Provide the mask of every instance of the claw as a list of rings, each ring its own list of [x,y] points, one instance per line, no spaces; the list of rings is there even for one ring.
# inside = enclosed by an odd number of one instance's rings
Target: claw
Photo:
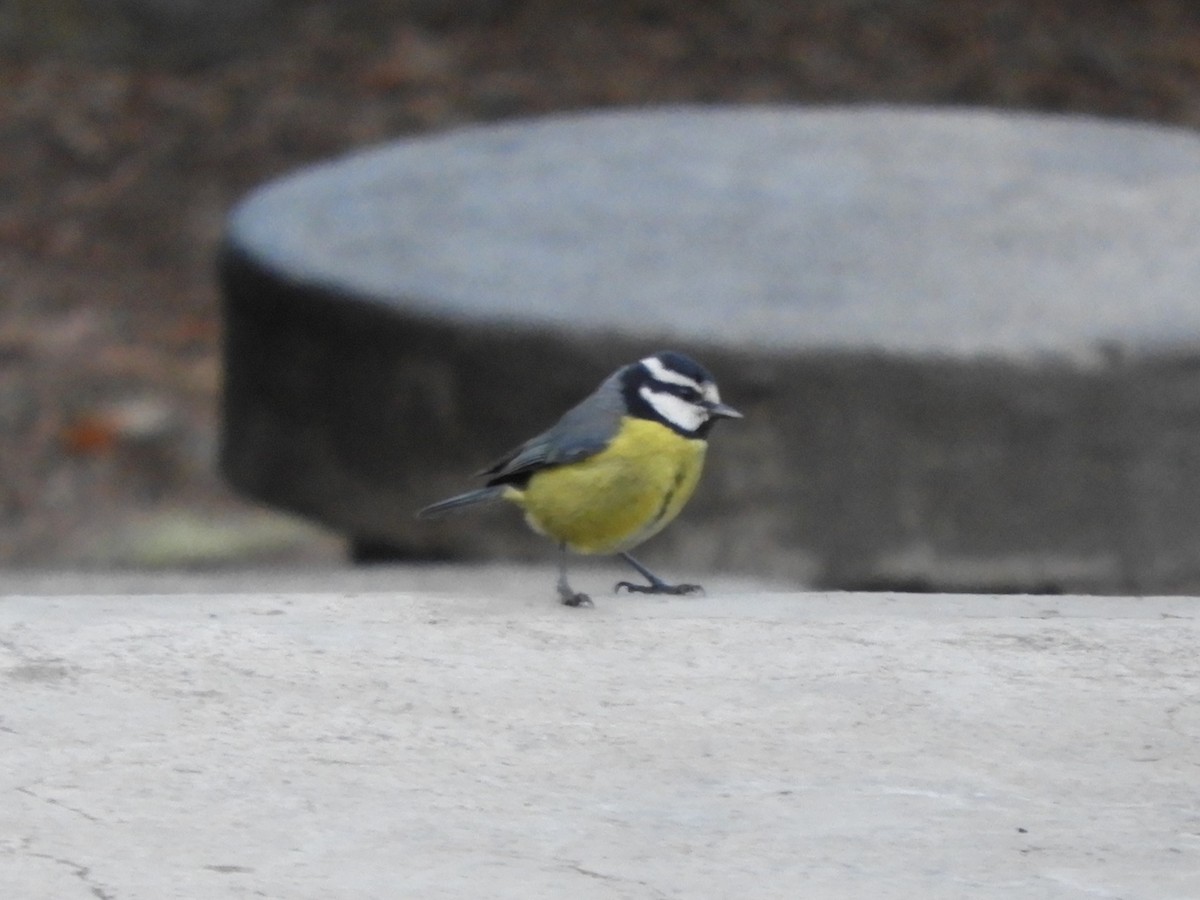
[[[594,608],[594,604],[588,595],[581,593],[575,593],[565,593],[561,595],[561,601],[564,605],[575,608]]]
[[[631,593],[663,594],[676,595],[704,594],[703,588],[696,584],[685,584],[673,585],[664,581],[639,562],[627,552],[623,552],[619,555],[650,582],[644,585],[625,581],[618,582],[614,588],[614,592],[618,594],[623,587]]]
[[[620,593],[622,587],[631,593],[681,595],[704,594],[703,586],[696,584],[683,584],[673,585],[665,582],[659,581],[644,585],[627,581],[619,581],[614,588],[614,593]]]

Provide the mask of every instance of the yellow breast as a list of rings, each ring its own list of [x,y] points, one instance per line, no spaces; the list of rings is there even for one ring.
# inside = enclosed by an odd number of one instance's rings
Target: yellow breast
[[[686,438],[657,422],[626,417],[613,441],[601,452],[580,462],[535,472],[525,489],[510,488],[504,495],[524,509],[529,526],[580,553],[609,554],[628,550],[657,533],[676,517],[694,491],[704,464],[706,441]]]

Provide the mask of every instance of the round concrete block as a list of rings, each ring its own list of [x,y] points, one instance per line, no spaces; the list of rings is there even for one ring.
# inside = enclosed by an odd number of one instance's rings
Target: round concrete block
[[[475,128],[399,142],[310,169],[262,187],[233,211],[222,269],[229,321],[223,466],[235,485],[256,497],[309,514],[355,538],[418,556],[541,552],[512,517],[416,524],[413,509],[469,483],[464,476],[555,418],[617,365],[665,345],[693,353],[716,372],[726,397],[750,415],[715,433],[708,476],[691,509],[654,544],[681,566],[738,568],[845,585],[1122,590],[1200,582],[1190,548],[1200,536],[1200,504],[1179,501],[1200,487],[1200,393],[1189,350],[1199,333],[1200,140],[1186,132],[1093,120],[984,112],[875,109],[716,108],[597,113]]]

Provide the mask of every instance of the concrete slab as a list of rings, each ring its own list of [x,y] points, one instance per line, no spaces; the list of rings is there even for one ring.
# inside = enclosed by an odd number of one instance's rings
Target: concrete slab
[[[423,569],[359,573],[354,583],[318,573],[191,579],[11,577],[0,587],[0,896],[30,898],[453,898],[877,897],[882,898],[1194,898],[1200,895],[1200,712],[1195,599],[788,593],[717,580],[703,599],[603,598],[594,611],[568,610],[552,603],[550,570]],[[594,570],[580,584],[598,592],[610,573]]]

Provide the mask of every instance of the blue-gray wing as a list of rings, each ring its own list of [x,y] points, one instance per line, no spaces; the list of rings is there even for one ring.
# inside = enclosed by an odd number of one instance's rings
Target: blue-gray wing
[[[487,485],[521,482],[534,472],[545,468],[577,462],[596,454],[608,445],[619,428],[624,409],[620,383],[621,371],[605,381],[595,392],[565,414],[550,428],[521,445],[478,474],[487,477]]]

